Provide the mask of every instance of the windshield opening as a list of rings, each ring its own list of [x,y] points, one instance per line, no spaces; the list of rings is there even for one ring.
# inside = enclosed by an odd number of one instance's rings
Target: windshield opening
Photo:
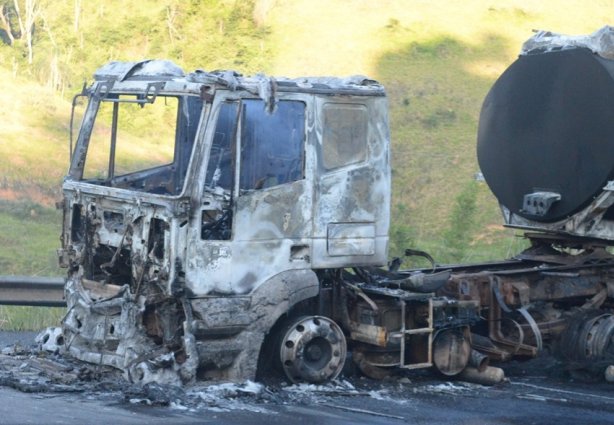
[[[113,95],[102,100],[86,147],[87,152],[81,180],[95,184],[122,188],[164,195],[177,195],[182,191],[203,105],[201,98],[190,96],[179,97],[158,95],[153,103],[133,103],[137,96],[133,95]]]

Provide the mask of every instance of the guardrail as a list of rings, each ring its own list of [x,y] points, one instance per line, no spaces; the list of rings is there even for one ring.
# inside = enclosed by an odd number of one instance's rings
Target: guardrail
[[[0,305],[7,305],[35,306],[52,307],[65,307],[64,290],[65,279],[56,277],[11,276],[0,276]]]

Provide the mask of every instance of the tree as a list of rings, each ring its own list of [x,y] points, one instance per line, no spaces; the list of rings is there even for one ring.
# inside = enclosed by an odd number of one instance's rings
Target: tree
[[[4,30],[7,36],[9,45],[13,45],[15,40],[13,35],[12,30],[8,16],[9,9],[6,4],[2,3],[0,6],[0,22],[1,26],[0,29]]]
[[[28,63],[32,65],[33,59],[33,42],[32,44],[34,30],[35,26],[35,22],[40,14],[40,9],[39,4],[37,0],[25,0],[25,19],[24,26],[26,38],[26,43],[28,51]],[[17,3],[17,0],[14,1]]]
[[[74,0],[74,14],[73,27],[73,31],[75,34],[78,33],[79,29],[79,23],[82,6],[82,0]]]
[[[19,25],[20,33],[20,38],[22,37],[25,32],[25,30],[22,19],[21,18],[21,14],[18,0],[14,0],[14,7]]]
[[[28,53],[28,63],[32,65],[33,59],[33,39],[36,21],[40,15],[41,10],[39,0],[25,0],[23,5],[25,14],[22,14],[22,10],[18,0],[13,0],[13,6],[17,22],[19,26],[19,38],[22,39],[25,35],[25,40]],[[10,24],[10,20],[6,19],[6,15],[3,11],[8,10],[6,2],[2,6],[2,16],[0,19],[5,26],[5,30],[8,34],[12,34],[9,38],[12,45],[14,41],[12,33],[12,29]]]
[[[175,39],[180,39],[181,37],[176,27],[176,22],[178,15],[177,4],[173,4],[166,7],[166,21],[168,32],[169,38],[171,43],[174,43]]]

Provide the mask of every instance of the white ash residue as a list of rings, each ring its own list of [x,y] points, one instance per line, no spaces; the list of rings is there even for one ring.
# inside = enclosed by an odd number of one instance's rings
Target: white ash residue
[[[207,410],[215,412],[226,412],[236,410],[250,411],[260,413],[274,413],[255,403],[262,402],[267,403],[261,396],[265,388],[262,384],[256,383],[249,380],[241,384],[231,383],[224,383],[212,385],[194,387],[189,389],[186,394],[191,403],[198,410]],[[182,404],[181,408],[186,408]]]
[[[483,389],[488,388],[481,385],[464,382],[443,382],[445,383],[427,385],[419,386],[413,388],[412,391],[415,393],[423,393],[440,394],[457,395],[469,392],[473,392],[479,389]]]

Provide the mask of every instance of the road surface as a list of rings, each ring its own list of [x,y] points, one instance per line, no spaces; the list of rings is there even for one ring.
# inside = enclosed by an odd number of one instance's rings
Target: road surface
[[[114,377],[94,374],[75,383],[68,378],[76,374],[75,370],[66,368],[66,385],[56,374],[53,385],[37,376],[43,368],[62,362],[56,356],[33,359],[32,354],[14,355],[5,355],[0,358],[0,424],[189,424],[204,423],[227,424],[427,424],[519,424],[523,425],[538,424],[574,425],[585,424],[614,424],[614,384],[579,382],[559,370],[553,360],[539,359],[533,362],[514,363],[507,367],[509,382],[490,387],[458,381],[446,381],[425,371],[415,372],[383,382],[354,377],[343,378],[328,385],[265,385],[249,382],[238,384],[200,384],[186,389],[154,386],[145,388],[131,386]],[[0,332],[0,347],[21,339],[22,346],[33,339],[33,334],[9,334]]]

